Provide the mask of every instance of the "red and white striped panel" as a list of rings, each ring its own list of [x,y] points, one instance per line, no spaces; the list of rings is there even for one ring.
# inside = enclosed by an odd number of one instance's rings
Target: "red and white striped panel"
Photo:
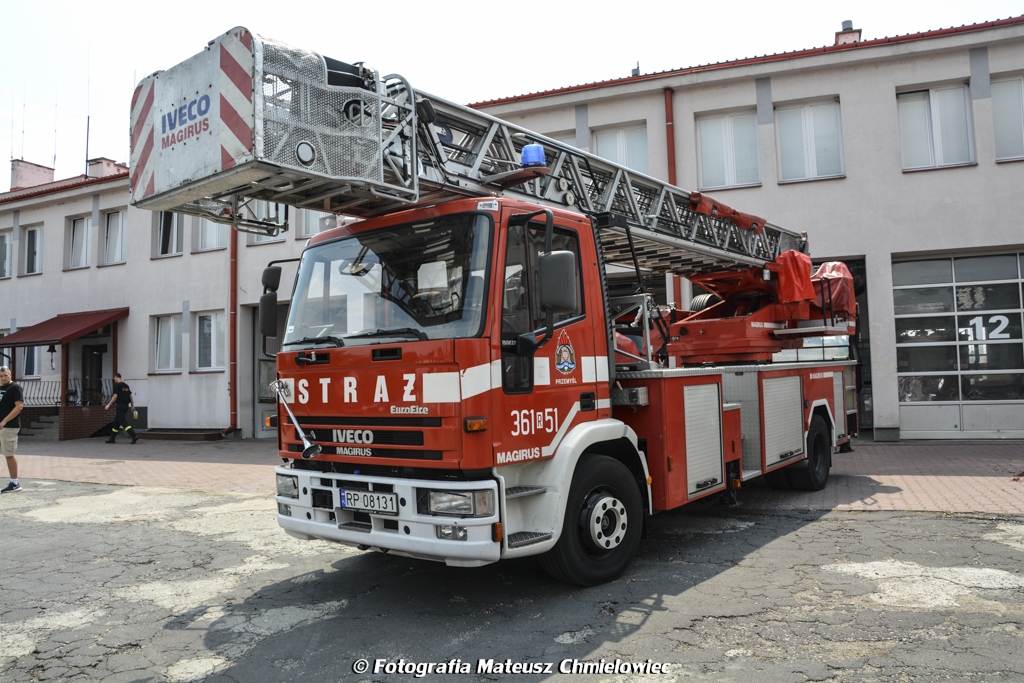
[[[136,201],[149,196],[154,190],[154,168],[151,162],[155,141],[155,124],[150,115],[154,103],[155,79],[151,78],[138,85],[132,98],[131,120],[133,124],[131,135],[130,183],[132,199]]]
[[[230,169],[244,159],[251,158],[253,149],[253,72],[254,64],[252,35],[244,29],[239,29],[227,35],[219,44],[219,59],[221,76],[220,99],[219,106],[221,122],[221,170]]]

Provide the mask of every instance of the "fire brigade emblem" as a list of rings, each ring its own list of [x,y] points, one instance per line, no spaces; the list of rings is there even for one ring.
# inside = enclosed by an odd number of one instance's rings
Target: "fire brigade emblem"
[[[559,335],[555,352],[555,368],[563,374],[570,374],[576,369],[575,354],[572,344],[566,332],[562,330]]]

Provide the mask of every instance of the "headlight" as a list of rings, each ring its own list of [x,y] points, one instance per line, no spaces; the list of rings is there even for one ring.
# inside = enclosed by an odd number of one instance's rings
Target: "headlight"
[[[482,490],[478,491],[428,491],[428,514],[470,517],[488,517],[495,513],[494,494],[492,490]]]
[[[276,481],[277,495],[298,499],[298,492],[297,477],[288,475],[276,474]]]

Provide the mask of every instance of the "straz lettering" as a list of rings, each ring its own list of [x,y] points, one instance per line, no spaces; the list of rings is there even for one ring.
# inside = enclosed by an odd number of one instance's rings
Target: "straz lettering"
[[[333,430],[333,442],[340,443],[372,444],[374,439],[373,431],[367,430],[339,430]]]
[[[429,408],[422,406],[396,406],[392,405],[390,408],[390,413],[394,415],[424,415],[429,414]]]
[[[169,112],[162,114],[161,121],[161,148],[165,149],[209,130],[211,120],[206,116],[210,109],[211,103],[209,95],[204,95]]]
[[[527,461],[541,458],[541,449],[537,447],[509,451],[497,452],[497,464],[509,464]]]

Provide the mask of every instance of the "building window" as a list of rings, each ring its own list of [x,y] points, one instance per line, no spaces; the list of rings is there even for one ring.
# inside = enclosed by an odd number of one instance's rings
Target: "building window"
[[[89,234],[91,226],[91,218],[79,218],[72,221],[70,236],[70,243],[68,267],[71,269],[88,267],[89,263]]]
[[[223,369],[225,365],[224,360],[224,314],[220,312],[197,314],[196,370],[204,370]]]
[[[969,100],[966,86],[953,87],[899,94],[897,98],[902,160],[902,167],[906,170],[974,163],[974,156],[969,111]]]
[[[24,254],[25,274],[34,274],[42,272],[42,228],[26,228],[23,234],[24,238]]]
[[[27,378],[40,377],[40,347],[35,346],[33,347],[24,347],[22,354],[22,377]]]
[[[313,236],[321,231],[321,219],[329,217],[335,218],[333,214],[307,209],[302,209],[302,225],[298,237],[307,238]]]
[[[839,176],[843,175],[842,143],[838,102],[823,102],[796,107],[777,109],[776,114],[776,130],[779,155],[779,177],[781,181],[801,180]]]
[[[111,212],[106,215],[106,223],[104,237],[104,264],[113,264],[124,263],[125,257],[127,222],[127,212]]]
[[[648,173],[648,152],[646,127],[639,127],[609,131],[595,132],[595,148],[597,156],[644,174]]]
[[[919,404],[925,402],[959,403],[966,406],[983,402],[1024,401],[1024,351],[1020,265],[1024,263],[1024,254],[1002,254],[990,256],[973,256],[893,263],[893,273],[898,386],[900,404]]]
[[[12,274],[11,257],[12,259],[12,239],[13,235],[12,231],[8,231],[0,233],[0,278],[9,278]]]
[[[182,316],[180,315],[164,316],[156,318],[155,369],[159,371],[180,371],[182,366],[181,335]]]
[[[992,83],[991,88],[997,160],[1024,159],[1024,80],[1019,78],[1011,80]]]
[[[229,225],[222,223],[218,223],[205,218],[200,219],[199,234],[199,250],[202,251],[221,249],[227,247]]]
[[[256,220],[274,224],[280,223],[283,219],[284,215],[284,205],[268,202],[264,200],[253,201],[253,216]],[[258,233],[253,235],[252,244],[258,244],[281,241],[285,238],[282,232],[275,236],[264,233]]]
[[[702,189],[709,189],[755,185],[760,183],[760,177],[756,114],[752,112],[722,116],[701,118],[698,122],[698,164],[700,175],[699,183]]]
[[[157,255],[162,256],[178,255],[182,253],[183,235],[183,216],[172,212],[159,212],[158,217],[158,232]]]

